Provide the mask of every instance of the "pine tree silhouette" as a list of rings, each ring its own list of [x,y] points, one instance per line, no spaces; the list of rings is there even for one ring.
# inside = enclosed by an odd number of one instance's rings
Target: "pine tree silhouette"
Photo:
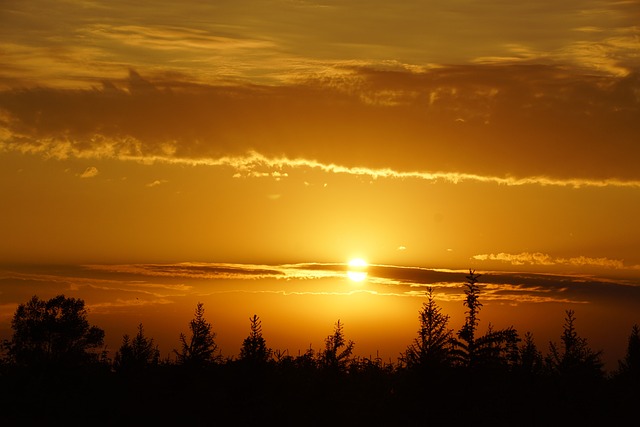
[[[216,334],[212,330],[211,324],[204,319],[204,312],[203,303],[198,302],[194,318],[191,320],[189,326],[191,334],[188,340],[185,334],[180,333],[181,351],[173,350],[177,356],[179,364],[198,365],[203,365],[216,362],[220,360],[221,356],[216,354],[218,347],[215,341]]]
[[[116,353],[114,359],[114,368],[119,371],[139,371],[151,366],[157,366],[159,362],[160,354],[157,344],[155,347],[153,338],[147,338],[144,334],[143,326],[141,322],[138,327],[138,332],[132,341],[129,336],[125,334],[120,348]]]
[[[563,332],[560,339],[561,343],[560,347],[551,341],[549,345],[549,353],[546,359],[546,366],[553,373],[569,379],[581,380],[594,379],[603,377],[601,356],[601,352],[595,352],[589,347],[585,338],[580,337],[576,331],[574,324],[576,319],[574,310],[566,310],[565,323],[563,327]]]
[[[479,368],[509,368],[516,364],[518,359],[518,344],[520,340],[516,330],[512,327],[495,331],[490,323],[487,334],[476,338],[477,329],[479,321],[478,314],[482,306],[479,300],[480,289],[477,284],[480,274],[476,274],[474,270],[469,270],[464,292],[466,296],[464,304],[467,308],[465,322],[457,334],[459,339],[453,339],[453,348],[454,364],[472,369]]]
[[[404,361],[409,368],[413,368],[420,367],[430,369],[449,365],[451,363],[452,349],[453,330],[448,328],[449,316],[442,313],[441,308],[437,304],[433,292],[433,288],[429,287],[427,293],[428,300],[423,305],[419,313],[420,328],[418,332],[418,336],[414,341],[407,349],[403,357]]]
[[[346,341],[344,335],[343,326],[339,319],[335,325],[333,334],[328,336],[325,340],[325,349],[319,355],[319,363],[321,367],[334,372],[346,372],[348,368],[355,343],[352,340]]]
[[[635,380],[640,384],[640,327],[638,324],[634,324],[631,332],[628,338],[628,342],[626,354],[624,360],[619,361],[618,375],[623,375]]]
[[[240,352],[239,359],[254,365],[259,365],[267,363],[272,355],[272,350],[266,346],[266,341],[262,335],[262,329],[261,322],[258,316],[254,315],[253,317],[249,318],[250,322],[250,335],[244,339]]]

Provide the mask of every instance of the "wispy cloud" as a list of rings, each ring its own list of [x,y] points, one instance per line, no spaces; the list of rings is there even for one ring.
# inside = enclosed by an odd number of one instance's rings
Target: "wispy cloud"
[[[148,276],[199,279],[250,280],[266,279],[297,280],[336,278],[337,277],[344,278],[346,270],[345,264],[328,264],[306,263],[298,264],[264,265],[222,263],[194,263],[186,262],[175,264],[133,264],[111,265],[87,265],[86,267],[93,270],[121,274],[128,274],[138,276]]]
[[[97,269],[89,269],[77,266],[60,266],[53,268],[45,266],[19,266],[9,267],[0,267],[0,293],[4,302],[16,304],[24,302],[35,294],[42,298],[49,298],[59,294],[84,298],[89,305],[110,307],[131,305],[165,304],[177,297],[193,293],[193,286],[185,283],[166,283],[150,281],[148,277],[134,276],[125,277],[121,274],[103,274]]]
[[[554,257],[548,254],[537,252],[533,253],[525,252],[517,254],[504,253],[490,254],[479,254],[472,257],[473,259],[481,261],[498,261],[516,265],[551,266],[556,265],[601,267],[613,269],[622,269],[627,268],[636,270],[637,266],[625,266],[624,261],[617,259],[611,259],[604,257],[588,257],[584,256],[570,257]]]
[[[174,73],[188,72],[195,78],[206,76],[234,76],[255,81],[282,81],[289,73],[317,74],[334,64],[362,58],[377,66],[393,59],[410,65],[430,63],[465,63],[478,57],[505,58],[523,58],[513,51],[514,44],[535,55],[529,59],[592,66],[599,60],[606,61],[606,67],[599,67],[598,72],[629,70],[637,63],[637,51],[621,49],[611,41],[617,33],[627,32],[637,35],[637,1],[602,2],[566,1],[561,5],[517,3],[502,8],[494,3],[459,3],[453,10],[448,2],[438,1],[391,4],[377,0],[353,3],[284,1],[266,3],[262,1],[216,2],[187,1],[176,3],[162,2],[155,5],[154,14],[137,4],[120,4],[116,7],[104,1],[84,2],[81,8],[73,2],[52,2],[44,0],[33,0],[26,4],[16,2],[6,6],[2,50],[6,57],[4,72],[16,79],[32,78],[39,83],[65,79],[85,83],[99,75],[103,77],[122,64],[131,64],[144,69],[164,69]],[[581,43],[598,46],[591,54],[575,47]],[[194,20],[193,16],[215,16],[215,20]]]
[[[147,184],[145,185],[150,188],[159,186],[168,182],[167,180],[156,180]]]
[[[184,263],[178,264],[133,264],[111,265],[88,265],[85,267],[98,271],[103,271],[111,273],[126,274],[141,276],[175,277],[197,279],[249,279],[273,277],[278,277],[284,274],[281,270],[263,266],[235,264]]]
[[[118,298],[112,301],[94,303],[86,304],[92,313],[98,313],[103,314],[111,312],[112,309],[117,308],[138,308],[146,306],[172,304],[174,300],[167,298],[156,298],[152,300],[142,300],[138,298],[126,299]]]
[[[484,261],[488,260],[495,261],[501,261],[510,263],[514,265],[522,265],[526,264],[535,265],[552,265],[556,263],[553,260],[549,255],[541,253],[525,253],[515,254],[501,253],[495,254],[484,254],[474,255],[472,258],[476,260]]]
[[[101,38],[110,39],[126,45],[141,47],[148,49],[165,51],[166,50],[186,52],[185,51],[196,51],[200,54],[206,51],[210,54],[212,50],[217,50],[232,54],[240,50],[262,50],[274,48],[274,43],[267,41],[236,37],[227,37],[214,35],[208,31],[195,28],[172,26],[109,25],[101,24],[96,24],[84,28],[80,32],[88,36],[99,39]]]
[[[251,152],[246,155],[242,156],[213,159],[185,160],[177,159],[169,160],[156,158],[155,160],[202,165],[221,166],[229,166],[238,171],[235,176],[239,177],[244,176],[250,177],[271,176],[276,172],[268,172],[268,170],[280,170],[288,168],[296,169],[305,168],[320,170],[329,173],[359,176],[365,176],[372,179],[415,179],[436,182],[443,182],[456,184],[466,182],[475,182],[511,186],[533,185],[570,187],[574,188],[589,187],[619,187],[640,188],[640,180],[602,179],[589,179],[575,178],[571,179],[553,178],[545,176],[532,176],[519,178],[510,176],[497,176],[452,172],[402,171],[386,168],[381,169],[362,167],[350,167],[332,163],[328,164],[302,158],[290,159],[285,157],[275,158],[269,158],[257,152]]]
[[[118,159],[149,164],[156,163],[175,164],[196,166],[201,165],[216,167],[229,167],[237,172],[232,175],[237,178],[252,178],[269,177],[279,180],[290,176],[290,172],[280,172],[289,169],[293,171],[308,169],[318,170],[327,173],[366,177],[374,180],[381,179],[414,179],[432,182],[440,182],[454,184],[473,182],[509,186],[539,185],[576,188],[589,187],[603,188],[607,187],[640,188],[640,180],[628,180],[615,178],[601,179],[570,178],[566,179],[543,176],[514,177],[510,176],[498,176],[453,172],[403,171],[386,168],[351,167],[333,163],[324,163],[303,158],[292,159],[285,157],[271,158],[254,151],[241,155],[231,157],[227,156],[218,158],[179,158],[160,155],[135,155],[127,149],[117,155]],[[126,145],[132,141],[102,141],[106,144],[97,149],[94,153],[76,151],[71,144],[61,145],[52,141],[41,144],[37,147],[23,147],[20,151],[62,159],[73,157],[84,158],[100,158],[105,156],[101,153],[116,153],[120,145]],[[154,187],[167,182],[166,180],[157,180],[147,184],[147,187]],[[89,170],[82,174],[88,177],[98,175]]]
[[[80,178],[92,178],[98,175],[99,173],[98,169],[96,167],[92,166],[91,167],[87,167],[83,173],[81,175],[80,173]]]

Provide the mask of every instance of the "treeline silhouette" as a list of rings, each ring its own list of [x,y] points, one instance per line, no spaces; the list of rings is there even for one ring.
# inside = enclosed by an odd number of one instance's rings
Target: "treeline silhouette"
[[[395,363],[353,356],[354,342],[346,338],[343,324],[338,319],[323,348],[292,355],[288,351],[272,350],[262,335],[262,324],[257,314],[249,319],[249,333],[242,344],[239,356],[224,358],[216,343],[216,334],[206,318],[203,303],[198,303],[187,332],[179,335],[179,348],[172,350],[176,358],[163,360],[153,338],[146,336],[142,323],[133,337],[125,335],[112,361],[106,354],[103,330],[89,324],[83,300],[58,296],[46,301],[36,297],[18,306],[11,322],[13,337],[3,341],[0,363],[0,426],[58,422],[68,424],[115,425],[263,425],[386,425],[390,426],[447,425],[507,425],[512,426],[565,425],[610,425],[637,418],[635,406],[640,396],[640,327],[632,325],[625,357],[613,373],[604,372],[600,351],[593,351],[576,330],[574,310],[567,310],[559,342],[551,342],[545,355],[537,346],[530,331],[521,337],[514,327],[497,330],[490,325],[483,335],[478,331],[481,289],[477,282],[480,276],[470,269],[464,288],[465,322],[458,332],[448,327],[449,318],[437,304],[431,287],[418,314],[418,334]]]

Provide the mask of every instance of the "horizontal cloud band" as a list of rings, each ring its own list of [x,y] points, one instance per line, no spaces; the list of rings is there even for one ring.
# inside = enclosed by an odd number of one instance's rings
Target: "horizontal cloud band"
[[[257,152],[250,152],[244,155],[215,158],[182,158],[160,155],[137,155],[128,150],[118,151],[119,142],[106,143],[92,151],[78,151],[70,144],[65,144],[41,142],[38,146],[23,144],[19,146],[0,142],[0,151],[19,151],[24,153],[39,154],[49,158],[65,159],[70,158],[98,159],[113,158],[125,161],[133,161],[145,164],[162,163],[198,166],[229,167],[234,170],[234,177],[239,178],[273,177],[278,178],[288,177],[289,173],[282,171],[308,168],[334,174],[342,174],[367,177],[371,179],[414,179],[455,184],[467,182],[473,182],[511,186],[534,185],[580,188],[585,187],[618,187],[640,189],[640,180],[602,179],[588,179],[574,178],[566,179],[541,176],[516,177],[512,176],[494,176],[455,172],[401,171],[388,168],[381,169],[362,167],[352,167],[301,158],[292,159],[285,157],[270,158]],[[95,176],[99,172],[93,166],[82,174],[83,178]],[[150,186],[158,185],[162,182],[154,182]]]
[[[630,266],[626,266],[623,260],[601,257],[597,258],[581,256],[568,258],[558,257],[552,257],[551,255],[538,252],[534,253],[524,252],[517,254],[502,253],[494,254],[479,254],[472,257],[473,259],[481,261],[499,261],[509,263],[513,265],[529,265],[546,266],[563,265],[576,266],[599,267],[618,269],[640,270],[640,266],[636,265]]]
[[[320,294],[348,295],[358,291],[380,296],[409,297],[424,297],[427,285],[435,288],[438,300],[457,301],[464,299],[463,286],[467,272],[389,265],[371,265],[367,267],[368,276],[365,288],[352,289],[346,274],[348,268],[346,264],[306,263],[301,264],[267,265],[210,263],[182,263],[177,264],[131,264],[117,265],[59,266],[54,271],[45,267],[25,271],[17,266],[0,268],[0,281],[5,297],[5,304],[16,304],[29,298],[34,291],[51,292],[76,292],[82,289],[100,295],[105,292],[112,293],[128,304],[167,303],[174,299],[188,294],[199,295],[222,293],[274,293],[283,295]],[[580,275],[517,273],[482,271],[480,283],[484,300],[510,304],[544,302],[586,303],[610,298],[636,302],[640,295],[640,282]],[[115,304],[110,298],[104,303]]]
[[[635,160],[640,156],[640,122],[636,119],[640,113],[640,79],[632,73],[624,77],[586,75],[549,66],[475,66],[435,68],[427,71],[381,70],[354,67],[333,78],[310,80],[287,86],[211,86],[192,84],[165,78],[151,83],[132,70],[127,81],[103,83],[102,89],[84,90],[26,89],[0,92],[0,150],[35,154],[51,158],[109,158],[149,163],[160,162],[233,167],[240,176],[268,176],[288,168],[312,168],[324,171],[381,178],[411,178],[456,183],[468,181],[512,185],[530,184],[575,187],[640,187],[640,178]]]

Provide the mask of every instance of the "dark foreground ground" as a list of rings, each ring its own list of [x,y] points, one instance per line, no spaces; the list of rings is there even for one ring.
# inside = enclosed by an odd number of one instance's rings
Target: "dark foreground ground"
[[[430,373],[377,369],[364,369],[345,375],[316,370],[290,369],[279,366],[257,369],[236,364],[195,369],[178,366],[162,366],[135,373],[116,373],[104,368],[60,371],[25,369],[5,369],[0,377],[0,426],[47,425],[94,425],[251,426],[255,425],[296,426],[447,426],[455,425],[520,426],[631,425],[628,420],[638,420],[637,409],[640,400],[639,384],[626,378],[609,379],[593,382],[543,377],[502,377],[490,373],[476,374],[465,372]]]

